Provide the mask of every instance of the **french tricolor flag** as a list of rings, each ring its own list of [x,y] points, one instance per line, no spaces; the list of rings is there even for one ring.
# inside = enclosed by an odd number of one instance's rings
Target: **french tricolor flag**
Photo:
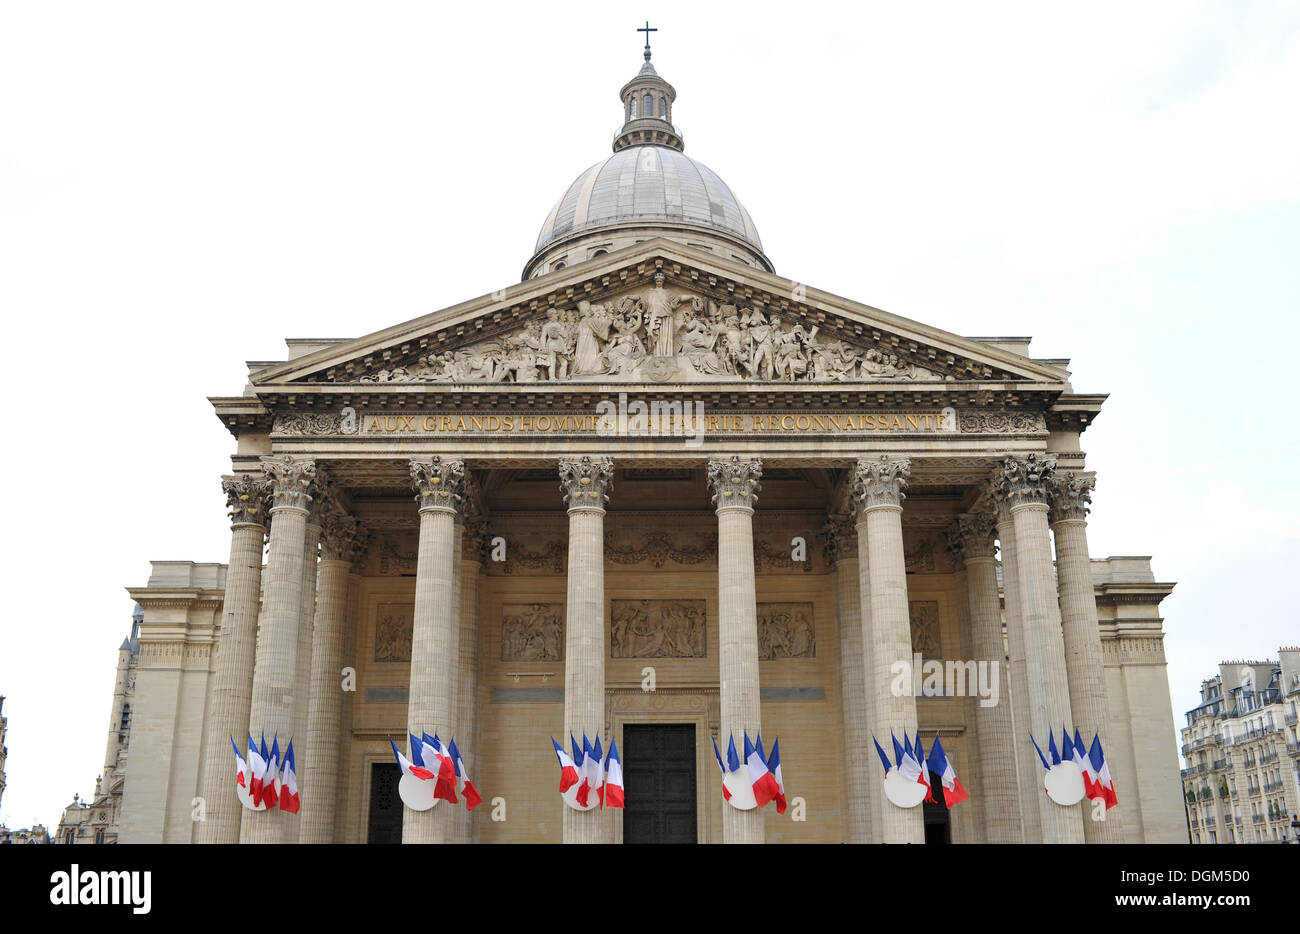
[[[961,785],[937,735],[928,758],[929,769],[938,776],[943,790],[946,807],[951,810],[953,805],[969,798],[969,794]]]
[[[612,808],[624,808],[625,792],[623,781],[623,772],[615,741],[611,737],[607,766],[607,772],[604,782],[604,792],[603,805]]]
[[[431,737],[426,733],[422,733],[421,748],[425,766],[435,773],[436,781],[434,797],[446,800],[453,804],[459,803],[456,793],[456,775],[454,765],[443,747],[437,734]]]
[[[915,758],[912,750],[910,741],[905,732],[904,744],[900,744],[891,731],[891,738],[893,742],[896,763],[900,773],[906,780],[919,782],[920,767]]]
[[[566,792],[579,781],[579,775],[575,762],[552,737],[554,749],[562,769],[559,790],[561,794]]]
[[[713,743],[715,754],[724,782],[722,790],[723,792],[724,800],[729,800],[731,795],[725,785],[725,780],[727,773],[727,769],[723,762],[722,757],[717,744],[716,738],[713,738]],[[731,742],[731,753],[734,757],[735,752],[734,747],[734,736]]]
[[[891,762],[888,756],[879,743],[873,735],[873,742],[887,777],[891,769],[895,768],[895,764]],[[895,747],[898,748],[897,740],[894,741]],[[899,753],[901,757],[901,749]]]
[[[584,808],[588,806],[589,798],[592,788],[590,762],[593,752],[588,738],[584,731],[584,737],[581,749],[577,749],[576,739],[573,744],[578,755],[575,763],[581,775],[581,780],[576,795],[576,801],[578,805]]]
[[[599,802],[603,805],[604,761],[604,753],[598,733],[586,763],[586,771],[591,788],[595,790]]]
[[[1099,734],[1095,734],[1089,753],[1089,759],[1097,778],[1094,788],[1094,798],[1104,800],[1107,810],[1117,804],[1117,795],[1107,762],[1099,738]]]
[[[411,775],[419,780],[426,781],[434,778],[434,774],[422,766],[415,765],[402,754],[390,736],[390,742],[396,759],[400,769],[405,774]]]
[[[919,772],[918,782],[926,786],[926,794],[924,800],[931,803],[937,803],[934,798],[932,792],[933,791],[929,767],[924,752],[920,734],[918,729],[915,743],[913,747],[914,757],[918,760]]]
[[[283,774],[279,800],[279,806],[281,810],[291,813],[299,813],[300,805],[292,740],[291,738],[285,753]]]
[[[240,752],[232,737],[229,738],[237,760],[237,770],[236,781],[237,785],[248,788],[246,779],[248,768],[244,757]]]
[[[768,760],[768,766],[773,776],[777,789],[777,793],[775,797],[778,815],[783,815],[787,809],[787,802],[784,789],[780,760],[779,745],[779,738],[773,741],[771,754]]]
[[[250,772],[250,778],[249,791],[255,807],[261,804],[263,796],[262,791],[267,764],[265,756],[260,752],[256,743],[252,738],[250,733],[248,739],[248,757]],[[262,748],[265,749],[264,734],[262,740]]]
[[[267,763],[266,772],[263,779],[262,798],[269,810],[275,808],[278,802],[278,785],[280,766],[280,755],[278,747],[278,733],[273,736],[273,744],[271,752],[267,755],[263,735],[262,742],[262,751]]]
[[[1070,758],[1079,768],[1082,775],[1085,788],[1085,797],[1093,798],[1094,785],[1096,776],[1091,769],[1091,765],[1087,757],[1087,750],[1076,727],[1074,740],[1070,745]]]
[[[482,800],[481,796],[469,778],[463,759],[453,738],[449,744],[449,754],[454,764],[457,783],[457,791],[463,795],[467,810],[473,810]]]
[[[753,787],[757,807],[763,807],[775,798],[778,790],[774,779],[766,763],[748,737],[747,732],[743,732],[743,736],[745,757],[750,779]]]

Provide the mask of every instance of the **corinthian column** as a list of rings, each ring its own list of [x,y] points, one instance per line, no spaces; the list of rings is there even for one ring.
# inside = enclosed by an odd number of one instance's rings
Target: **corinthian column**
[[[762,471],[761,459],[735,457],[710,459],[706,475],[719,521],[718,548],[719,585],[720,737],[724,745],[736,731],[756,736],[761,729],[757,621],[752,519]],[[723,811],[723,843],[764,843],[765,837],[762,809],[755,808],[744,812],[725,804]]]
[[[1043,744],[1051,731],[1062,729],[1071,719],[1070,700],[1048,522],[1048,494],[1056,459],[1031,453],[1023,458],[1009,457],[1002,463],[1000,488],[1011,510],[1016,543],[1016,560],[1024,625],[1029,707],[1029,724],[1034,738]],[[1061,807],[1043,794],[1038,796],[1043,843],[1083,843],[1083,833],[1079,806]]]
[[[232,536],[221,627],[205,732],[204,756],[198,791],[206,806],[205,820],[198,823],[195,840],[200,843],[238,843],[242,810],[233,787],[233,754],[227,738],[233,738],[244,753],[251,705],[257,623],[261,587],[263,542],[269,520],[268,486],[261,476],[240,475],[222,477],[222,488],[226,494],[232,526]]]
[[[272,519],[263,608],[257,646],[249,731],[257,739],[262,733],[287,739],[293,731],[297,645],[302,609],[302,583],[306,558],[304,551],[307,521],[315,476],[315,463],[311,458],[281,455],[261,458],[273,494]],[[262,812],[243,811],[241,843],[284,843],[297,841],[297,816],[277,810]]]
[[[1005,655],[994,549],[994,521],[991,513],[961,514],[947,534],[950,551],[960,568],[964,568],[972,634],[973,651],[977,665],[998,668],[999,684],[1007,685],[1001,671]],[[983,809],[984,843],[1020,843],[1022,839],[1014,734],[1010,697],[1000,691],[995,704],[984,706],[991,698],[978,698],[975,710]]]
[[[313,632],[315,623],[318,576],[318,560],[324,510],[323,479],[318,472],[315,495],[309,509],[304,531],[303,570],[300,593],[301,611],[296,654],[293,697],[294,707],[294,724],[291,736],[294,741],[296,763],[303,764],[312,761],[314,754],[310,747],[308,732],[308,710],[311,686],[313,646]]]
[[[911,684],[897,694],[890,688],[896,677],[893,666],[900,661],[911,665],[912,649],[901,517],[911,464],[907,459],[882,456],[877,460],[862,458],[856,463],[855,492],[859,507],[857,527],[860,555],[865,555],[860,576],[864,605],[870,603],[870,616],[864,611],[863,642],[867,659],[866,674],[867,705],[873,712],[872,733],[885,747],[889,733],[915,735],[917,731],[916,703]],[[882,792],[876,796],[879,805],[880,841],[887,843],[924,843],[924,825],[921,807],[900,808],[890,803]]]
[[[564,737],[591,735],[603,731],[605,716],[605,650],[603,521],[615,470],[612,459],[584,457],[560,460],[558,468],[563,498],[568,507],[569,535],[566,609]],[[608,843],[610,834],[601,808],[580,812],[562,804],[563,843]]]
[[[1023,614],[1021,608],[1014,525],[1009,504],[1002,497],[995,482],[990,495],[997,505],[996,534],[1000,543],[1003,591],[1007,632],[1007,651],[1010,661],[1009,681],[1016,767],[1018,780],[1019,810],[1023,841],[1027,843],[1042,843],[1042,834],[1038,799],[1044,796],[1042,777],[1038,770],[1039,764],[1027,744],[1030,728],[1029,703]]]
[[[1091,475],[1067,473],[1055,478],[1051,488],[1049,520],[1055,537],[1059,595],[1069,692],[1074,725],[1086,741],[1090,741],[1092,733],[1106,733],[1110,723],[1099,629],[1086,532],[1086,517],[1096,479]],[[1089,808],[1084,808],[1084,839],[1089,843],[1123,843],[1118,811],[1108,812],[1105,820],[1092,821]]]
[[[872,771],[874,765],[870,729],[871,717],[867,705],[871,698],[865,693],[863,631],[869,628],[869,608],[864,606],[860,596],[858,535],[853,521],[849,516],[831,516],[825,530],[828,551],[832,556],[839,656],[839,668],[844,735],[846,811],[845,843],[872,843],[872,831],[879,823],[873,818],[879,813],[877,772]]]
[[[325,518],[321,531],[321,554],[310,667],[310,701],[305,734],[312,754],[298,758],[301,790],[300,843],[334,843],[337,819],[335,808],[337,792],[343,706],[342,676],[347,618],[348,591],[353,549],[359,530],[357,519],[335,512]]]
[[[459,458],[441,458],[435,455],[428,461],[412,461],[409,466],[419,511],[419,535],[408,710],[408,730],[415,735],[442,730],[449,736],[454,727],[456,675],[455,647],[458,641],[459,611],[455,587],[456,518],[461,508],[465,463]],[[449,841],[453,821],[452,806],[444,802],[421,813],[404,808],[403,843],[441,843]]]
[[[461,552],[459,664],[457,696],[457,742],[472,777],[477,774],[481,761],[479,740],[480,638],[478,619],[478,591],[484,551],[487,543],[487,525],[481,515],[476,512],[467,515]],[[463,807],[455,810],[455,841],[459,843],[475,843],[475,815]]]

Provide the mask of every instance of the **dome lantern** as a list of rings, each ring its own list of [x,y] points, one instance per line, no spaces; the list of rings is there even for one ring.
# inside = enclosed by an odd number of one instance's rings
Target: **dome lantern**
[[[645,61],[638,74],[621,89],[620,98],[623,103],[624,125],[613,141],[613,151],[618,152],[631,146],[650,144],[663,146],[684,152],[684,140],[671,122],[675,91],[673,86],[660,77],[651,63],[651,52],[648,33],[658,30],[650,27],[648,23],[639,31],[646,32],[646,44],[643,52]]]

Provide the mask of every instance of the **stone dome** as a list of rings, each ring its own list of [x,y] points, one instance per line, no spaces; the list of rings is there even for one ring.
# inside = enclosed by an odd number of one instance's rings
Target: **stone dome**
[[[750,215],[723,180],[707,166],[685,155],[682,136],[671,121],[676,92],[651,66],[648,46],[641,71],[620,90],[625,122],[613,145],[614,154],[581,173],[568,187],[542,224],[533,256],[524,269],[524,279],[545,274],[652,237],[668,238],[769,272],[774,271]]]

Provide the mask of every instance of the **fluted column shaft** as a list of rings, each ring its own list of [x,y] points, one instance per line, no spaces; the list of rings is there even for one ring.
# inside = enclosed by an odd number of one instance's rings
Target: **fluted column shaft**
[[[864,583],[864,603],[870,604],[870,634],[864,629],[864,647],[867,658],[866,687],[873,713],[872,733],[878,739],[904,733],[913,737],[917,731],[916,700],[910,684],[897,694],[890,688],[896,679],[894,663],[913,661],[902,527],[902,506],[911,466],[906,459],[883,457],[877,460],[860,459],[856,468],[855,486],[858,502],[859,553],[866,556],[867,571]],[[922,807],[900,808],[889,802],[883,792],[876,796],[879,806],[880,841],[887,843],[922,843],[925,837]]]
[[[984,832],[984,843],[1018,843],[1022,841],[1015,741],[1010,698],[1001,691],[996,703],[985,707],[986,698],[979,698],[975,704],[975,719],[978,743]],[[1002,668],[1005,654],[993,539],[993,516],[984,514],[960,515],[950,539],[964,568],[974,659],[978,665]],[[999,674],[999,682],[1005,689],[1007,680]]]
[[[1035,739],[1044,744],[1051,731],[1060,731],[1071,719],[1070,702],[1048,520],[1047,489],[1055,461],[1030,455],[1022,459],[1008,458],[1003,467],[1003,485],[1011,511],[1015,531],[1020,598],[1024,621],[1030,726]],[[1045,794],[1040,796],[1039,809],[1044,843],[1080,843],[1084,842],[1079,805],[1064,807],[1053,802]]]
[[[839,656],[839,669],[844,741],[844,757],[846,816],[845,843],[871,843],[871,829],[879,824],[873,818],[879,807],[875,800],[879,785],[879,770],[873,771],[870,717],[867,704],[870,699],[865,686],[864,629],[869,629],[869,613],[865,613],[861,597],[859,547],[856,528],[850,519],[837,517],[831,520],[830,540],[834,543],[833,570]]]
[[[464,468],[463,460],[434,457],[431,461],[411,462],[411,472],[419,506],[419,533],[408,708],[408,731],[418,737],[423,732],[446,731],[454,718],[456,659],[453,652],[459,627],[459,607],[455,598],[455,553],[456,515],[460,507]],[[431,809],[419,812],[403,808],[403,843],[444,843],[450,838],[453,805],[441,801]]]
[[[1089,742],[1094,733],[1105,735],[1110,722],[1099,628],[1086,532],[1086,516],[1093,486],[1092,477],[1069,474],[1057,478],[1052,490],[1052,506],[1049,518],[1056,545],[1058,587],[1072,720],[1085,742]],[[1085,806],[1083,816],[1085,840],[1089,843],[1123,843],[1118,809],[1106,812],[1106,820],[1092,821],[1090,807]]]
[[[603,733],[605,716],[605,650],[603,520],[613,477],[613,463],[608,459],[582,458],[560,460],[559,471],[564,498],[568,506],[569,536],[566,608],[564,740]],[[578,844],[605,843],[611,841],[611,829],[599,807],[581,813],[561,803],[563,842]]]
[[[478,608],[479,575],[482,569],[482,547],[486,541],[484,528],[480,522],[467,521],[461,555],[459,663],[457,697],[457,742],[473,780],[481,762],[479,713],[480,659]],[[461,843],[475,843],[477,824],[474,813],[462,807],[455,811],[455,841]]]
[[[314,759],[308,736],[308,712],[311,688],[313,648],[313,634],[315,622],[318,579],[318,562],[322,523],[321,499],[319,495],[313,502],[305,524],[303,552],[303,573],[300,592],[301,610],[295,665],[295,676],[293,693],[294,711],[292,737],[298,769]],[[282,751],[287,745],[282,738]]]
[[[315,466],[311,459],[283,456],[262,458],[274,497],[268,561],[264,584],[264,603],[258,641],[249,730],[255,738],[289,737],[294,727],[294,692],[299,628],[302,611],[302,583],[305,561],[304,548]],[[297,841],[297,816],[278,810],[262,812],[243,811],[240,842],[255,843],[284,843]]]
[[[344,699],[341,681],[345,647],[353,544],[357,534],[357,522],[348,516],[330,515],[324,521],[321,538],[322,557],[319,566],[319,585],[316,597],[310,669],[310,699],[304,748],[312,750],[310,755],[299,755],[297,749],[301,805],[299,843],[335,843],[337,822],[336,806],[342,738],[342,718]]]
[[[720,746],[725,749],[730,737],[736,736],[739,752],[744,732],[755,738],[761,729],[761,712],[758,655],[757,616],[752,520],[762,469],[759,458],[712,458],[708,465],[708,479],[718,519]],[[723,808],[723,843],[764,843],[765,837],[762,808],[742,811],[725,804]]]
[[[261,597],[262,553],[268,515],[267,487],[262,476],[223,477],[232,521],[232,534],[221,627],[205,732],[204,756],[198,792],[205,802],[205,820],[196,824],[196,843],[236,843],[239,839],[242,808],[238,801],[234,786],[235,758],[228,739],[233,739],[243,755],[246,751],[246,735],[250,717],[258,615]]]
[[[1044,796],[1042,774],[1030,744],[1029,688],[1027,678],[1023,615],[1021,609],[1014,525],[1009,508],[1003,503],[998,512],[996,529],[1000,547],[1003,576],[1002,585],[1007,627],[1007,652],[1010,659],[1009,682],[1016,769],[1018,780],[1019,816],[1023,841],[1027,843],[1042,843],[1042,834],[1038,799]]]

